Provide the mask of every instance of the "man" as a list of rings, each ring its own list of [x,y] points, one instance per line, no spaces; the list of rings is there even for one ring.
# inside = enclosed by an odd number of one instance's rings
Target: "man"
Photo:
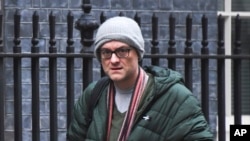
[[[68,130],[67,135],[68,139],[72,141],[162,141],[212,141],[212,135],[209,130],[209,126],[204,117],[198,102],[187,88],[183,85],[183,80],[180,74],[172,70],[154,66],[150,66],[143,68],[138,63],[143,58],[144,50],[144,41],[139,25],[133,20],[126,17],[114,17],[109,19],[100,26],[97,32],[94,52],[98,60],[100,61],[104,71],[110,80],[107,86],[101,92],[100,97],[93,110],[92,121],[88,122],[89,103],[91,98],[92,91],[94,91],[96,83],[93,83],[88,86],[80,97],[74,108],[74,116],[71,124]]]

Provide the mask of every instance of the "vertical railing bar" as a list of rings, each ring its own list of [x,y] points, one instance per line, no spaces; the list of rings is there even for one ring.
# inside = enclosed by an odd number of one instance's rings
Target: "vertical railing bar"
[[[233,91],[234,97],[234,123],[238,125],[242,124],[241,123],[241,114],[242,116],[241,107],[242,107],[241,104],[241,84],[241,59],[233,59],[233,73],[234,87]],[[237,15],[235,19],[235,44],[234,42],[235,48],[234,46],[233,52],[235,55],[239,55],[241,54],[241,50],[240,46],[241,46],[240,34],[241,24],[241,20],[239,15]]]
[[[118,15],[122,17],[123,16],[125,16],[125,14],[122,10],[121,13],[120,11]]]
[[[169,40],[168,45],[169,43],[168,54],[176,54],[176,48],[174,47],[176,43],[175,38],[175,21],[176,21],[174,16],[172,15],[174,14],[170,14],[169,21],[169,38],[170,36]],[[176,69],[176,58],[169,58],[168,61],[168,67],[174,70]]]
[[[134,19],[141,29],[141,18],[137,12],[136,13],[134,17]],[[143,63],[143,59],[142,58],[139,62],[139,64],[141,67]]]
[[[101,24],[105,22],[107,18],[104,12],[101,12],[100,17],[100,22]]]
[[[57,123],[57,59],[56,57],[52,57],[50,58],[49,59],[49,74],[50,92],[50,140],[52,141],[56,141],[58,140],[57,133],[58,124]],[[50,39],[49,43],[50,45],[49,49],[49,53],[57,53],[57,49],[55,46],[56,43],[55,38],[55,16],[52,11],[49,16],[50,35]]]
[[[19,57],[15,57],[13,58],[14,82],[14,115],[15,137],[15,141],[22,141],[22,84],[21,77],[22,79],[21,72],[21,58]],[[14,38],[13,42],[14,42],[13,52],[16,53],[21,53],[20,40],[20,17],[21,19],[20,11],[18,10],[16,10],[14,16]]]
[[[225,141],[225,137],[226,133],[225,128],[226,124],[225,126],[225,59],[217,59],[217,84],[218,102],[218,140],[221,141]],[[219,55],[223,55],[225,54],[224,41],[224,20],[222,16],[220,15],[219,14],[218,21],[218,45],[217,54]]]
[[[82,61],[83,69],[83,80],[86,82],[83,82],[83,87],[84,89],[89,85],[93,78],[93,73],[92,69],[93,67],[92,62],[93,64],[92,58],[84,58],[83,56],[83,63]]]
[[[76,22],[76,27],[79,31],[80,29],[81,37],[81,42],[83,46],[82,52],[85,53],[93,53],[93,52],[88,50],[92,45],[94,41],[94,30],[98,28],[99,25],[91,13],[90,14],[92,6],[89,1],[82,1],[82,8],[84,12],[84,13]],[[92,71],[93,65],[93,58],[85,58],[85,56],[83,56],[82,69],[83,76],[82,74],[82,80],[84,80],[82,85],[84,90],[92,81],[93,79],[93,69]]]
[[[205,117],[208,122],[209,122],[209,76],[209,59],[207,58],[203,59],[201,59],[201,85],[202,109]],[[207,46],[208,45],[207,36],[208,20],[206,16],[204,15],[203,14],[202,21],[202,34],[203,36],[201,44],[202,44],[201,53],[202,54],[207,55],[209,54],[209,50]]]
[[[73,113],[74,101],[74,66],[74,58],[70,58],[72,57],[66,59],[66,61],[67,73],[66,71],[67,79],[67,128],[68,128],[72,118]],[[68,35],[66,51],[68,53],[74,53],[74,47],[72,45],[74,44],[73,37],[73,24],[74,18],[71,11],[70,11],[67,16],[67,23],[68,31],[67,29]]]
[[[192,48],[191,47],[192,43],[191,39],[192,35],[192,18],[189,13],[186,19],[186,43],[185,41],[186,46],[185,50],[185,54],[192,54],[193,52]],[[192,66],[193,68],[192,59],[190,58],[186,58],[185,61],[185,78],[186,86],[192,91],[193,88],[192,87],[193,82],[192,77]]]
[[[151,54],[159,54],[159,47],[157,47],[159,42],[158,41],[158,18],[155,13],[153,13],[152,18],[152,40],[151,42],[152,46],[151,50]],[[153,65],[159,66],[159,58],[151,58],[152,62],[152,66]]]
[[[141,26],[141,18],[137,12],[136,13],[134,17],[134,19],[139,26],[140,28]]]
[[[31,68],[32,86],[32,141],[39,141],[40,139],[40,105],[39,92],[40,94],[39,85],[39,57],[35,57],[31,58]],[[31,43],[32,43],[31,52],[32,53],[39,53],[39,47],[37,46],[39,42],[38,38],[37,40],[38,35],[39,25],[39,17],[36,11],[35,11],[32,17],[33,35]]]
[[[5,91],[5,75],[0,75],[0,91],[1,89],[0,94],[0,115],[3,115],[1,116],[0,117],[0,140],[3,141],[4,139],[4,120],[5,122],[4,116],[5,118],[4,113],[4,109],[5,105],[4,107]],[[4,53],[3,44],[2,33],[3,19],[3,15],[1,10],[0,12],[0,53]],[[0,74],[5,74],[4,71],[4,58],[2,57],[0,57]]]

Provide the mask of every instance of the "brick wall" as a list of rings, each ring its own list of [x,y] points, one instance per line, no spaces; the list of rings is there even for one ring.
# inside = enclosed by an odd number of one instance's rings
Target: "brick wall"
[[[99,14],[104,11],[107,17],[111,17],[117,15],[122,12],[129,17],[133,17],[137,11],[141,19],[143,35],[146,41],[146,52],[149,53],[151,45],[151,17],[154,12],[159,17],[159,42],[160,52],[167,53],[168,41],[168,18],[171,12],[176,18],[176,40],[177,42],[176,47],[178,52],[183,53],[185,45],[185,19],[188,14],[192,15],[193,21],[193,30],[192,37],[194,53],[199,53],[201,46],[201,17],[205,13],[209,21],[209,32],[208,36],[210,53],[216,53],[216,39],[217,35],[216,30],[217,19],[216,14],[216,0],[130,0],[92,0],[92,13],[99,22]],[[65,52],[66,44],[66,30],[64,30],[66,26],[66,16],[70,10],[73,14],[76,21],[83,12],[80,9],[81,0],[4,0],[2,4],[5,16],[4,44],[6,52],[12,52],[13,44],[13,15],[16,9],[19,9],[22,16],[21,21],[21,42],[22,52],[30,52],[32,32],[31,23],[32,19],[32,15],[36,10],[40,17],[39,47],[41,52],[48,52],[49,42],[48,16],[51,11],[56,15],[56,45],[59,52]],[[49,100],[48,63],[48,59],[41,59],[40,90],[40,96],[41,100],[40,104],[41,122],[40,120],[41,134],[41,141],[49,141]],[[31,86],[30,59],[23,59],[22,63],[23,101],[23,141],[31,141],[31,132],[32,128],[31,121]],[[13,104],[13,74],[12,59],[6,60],[6,87],[7,93],[5,103],[5,115],[6,119],[5,124],[5,141],[10,141],[14,140],[14,126],[13,115],[14,111]],[[66,121],[66,92],[65,83],[66,77],[65,70],[65,60],[58,59],[59,64],[58,75],[58,115],[59,135],[58,140],[65,141]],[[211,62],[210,85],[211,85],[210,94],[210,122],[211,126],[215,131],[216,123],[216,77],[216,72],[214,66],[214,62]],[[75,83],[76,89],[75,94],[77,99],[82,90],[81,81],[76,78],[81,78],[81,63],[76,60],[76,70]],[[200,77],[193,77],[193,88],[194,94],[200,98]],[[81,46],[78,31],[74,28],[75,50],[77,52],[81,51]],[[199,62],[194,62],[194,76],[200,76],[200,72]],[[183,61],[178,61],[177,69],[183,73]],[[94,67],[94,78],[96,81],[99,72]],[[166,67],[166,60],[161,59],[161,65]],[[151,62],[146,59],[145,64]],[[95,64],[98,62],[94,61]]]

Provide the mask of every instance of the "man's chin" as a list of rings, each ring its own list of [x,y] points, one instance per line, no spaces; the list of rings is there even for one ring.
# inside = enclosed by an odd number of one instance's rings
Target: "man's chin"
[[[123,80],[124,79],[120,76],[110,76],[110,79],[115,82],[118,82]]]
[[[110,79],[114,82],[118,82],[122,80],[123,79],[116,78],[112,78]]]

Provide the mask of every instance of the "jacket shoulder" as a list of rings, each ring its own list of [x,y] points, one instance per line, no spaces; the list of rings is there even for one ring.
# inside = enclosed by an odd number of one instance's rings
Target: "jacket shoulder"
[[[67,131],[67,139],[71,141],[77,141],[84,140],[86,136],[87,132],[88,125],[87,116],[87,104],[88,100],[90,97],[91,92],[93,89],[96,83],[97,82],[92,82],[92,83],[88,85],[88,86],[79,97],[75,104],[74,103],[73,116],[71,122]]]

